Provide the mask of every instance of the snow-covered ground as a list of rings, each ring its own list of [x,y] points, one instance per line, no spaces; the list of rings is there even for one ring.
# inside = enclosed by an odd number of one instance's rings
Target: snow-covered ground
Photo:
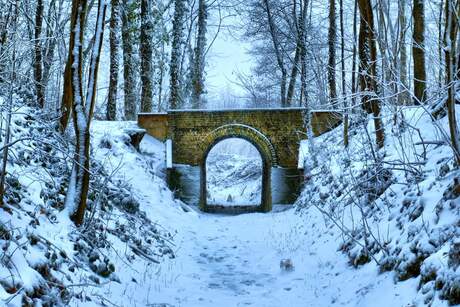
[[[208,154],[206,162],[207,174],[207,183],[208,199],[207,203],[210,205],[233,206],[259,206],[261,203],[262,161],[260,155],[255,146],[245,140],[237,138],[230,138],[223,140],[215,145]]]
[[[134,122],[97,122],[93,124],[93,157],[108,175],[109,183],[102,183],[97,187],[129,195],[106,194],[110,199],[104,206],[115,206],[111,210],[89,206],[92,229],[76,230],[68,218],[59,215],[55,199],[41,193],[46,171],[53,172],[51,178],[65,178],[60,170],[44,170],[35,147],[18,150],[10,170],[14,176],[21,178],[18,190],[23,198],[10,214],[1,214],[0,243],[7,247],[2,258],[0,299],[11,306],[20,306],[22,297],[5,291],[27,292],[33,298],[36,287],[43,284],[45,277],[56,284],[48,297],[72,293],[70,306],[274,306],[420,306],[427,303],[433,306],[447,306],[434,289],[438,279],[455,283],[460,274],[447,264],[449,250],[458,234],[459,198],[450,200],[444,192],[459,173],[452,169],[452,154],[447,146],[427,145],[426,156],[421,145],[411,147],[406,144],[418,142],[416,130],[401,127],[402,135],[388,129],[384,161],[395,163],[401,159],[414,165],[413,173],[422,173],[421,178],[403,178],[404,172],[393,166],[393,180],[387,191],[368,207],[368,228],[373,234],[387,249],[373,247],[377,261],[369,260],[362,262],[361,238],[359,206],[351,206],[345,196],[353,183],[349,177],[364,176],[362,172],[366,165],[361,150],[364,144],[358,129],[353,128],[349,153],[342,150],[340,128],[316,139],[315,146],[321,153],[318,167],[310,170],[311,179],[295,206],[275,206],[273,212],[245,214],[235,216],[206,214],[177,200],[166,184],[164,145],[150,136],[145,137],[138,152],[130,144],[125,129],[136,127]],[[433,128],[431,121],[420,108],[410,108],[404,111],[408,121],[419,130],[424,140],[433,141],[441,139],[442,135]],[[419,263],[420,275],[401,277],[414,262],[414,252],[423,251],[424,258]],[[39,135],[44,131],[34,127],[39,121],[23,117],[21,125]],[[62,182],[56,182],[54,187],[44,189],[62,197]],[[435,270],[435,280],[421,281]],[[99,271],[101,267],[111,271],[107,278]],[[320,209],[341,220],[331,221]],[[351,233],[344,233],[338,226],[346,226]],[[115,183],[123,183],[125,189],[116,188]],[[444,118],[438,124],[445,127],[446,122]],[[23,174],[35,174],[40,180]],[[351,243],[349,234],[357,235]],[[96,242],[88,248],[85,242]],[[393,266],[385,266],[393,258]],[[302,146],[304,154],[309,146]],[[47,297],[37,295],[43,301]]]
[[[121,268],[117,275],[122,277],[122,283],[95,288],[94,292],[120,306],[240,306],[244,305],[255,306],[417,306],[423,301],[423,296],[418,292],[419,278],[411,278],[402,282],[397,282],[394,272],[380,273],[380,267],[373,262],[356,268],[350,266],[349,259],[338,248],[343,241],[343,233],[313,207],[299,215],[293,208],[279,207],[269,214],[254,213],[235,216],[204,214],[173,199],[160,174],[164,165],[164,149],[161,143],[147,136],[141,144],[141,154],[121,144],[118,149],[104,152],[105,158],[118,168],[117,176],[131,182],[141,203],[141,207],[149,216],[170,231],[176,231],[174,241],[175,258],[165,259],[159,264],[138,263],[133,267],[117,263]],[[116,131],[121,131],[120,127],[113,124],[99,122],[95,124],[96,144],[103,135],[110,139],[117,139]],[[329,141],[332,134],[340,135],[340,130],[317,139],[317,145],[321,147],[321,139]],[[287,258],[293,266],[292,270],[281,267]],[[446,306],[447,302],[434,300],[433,306]],[[83,306],[78,300],[74,306]],[[87,302],[88,307],[94,302]]]
[[[206,214],[192,210],[186,212],[172,199],[169,191],[160,189],[164,184],[153,173],[160,171],[164,154],[162,144],[147,136],[141,145],[142,155],[123,146],[112,151],[112,166],[122,162],[116,176],[120,176],[131,182],[141,200],[141,209],[165,228],[178,230],[174,240],[176,258],[166,259],[160,264],[147,265],[139,262],[132,267],[116,262],[117,267],[121,267],[117,274],[122,280],[121,284],[114,283],[92,291],[118,305],[125,306],[158,306],[154,304],[169,304],[173,306],[328,306],[334,303],[346,306],[402,306],[411,302],[415,294],[416,281],[395,285],[391,274],[379,275],[376,266],[369,266],[362,269],[351,269],[345,256],[336,250],[341,238],[337,230],[325,226],[323,217],[315,210],[306,216],[298,216],[292,208],[276,207],[274,212],[266,214],[255,213],[234,216]],[[95,136],[112,134],[112,140],[115,131],[121,131],[120,127],[112,127],[107,123],[95,123]],[[281,269],[280,262],[284,259],[290,259],[295,267],[292,271]],[[93,301],[86,304],[76,301],[75,306],[93,306]],[[384,292],[386,300],[375,300],[382,297]]]

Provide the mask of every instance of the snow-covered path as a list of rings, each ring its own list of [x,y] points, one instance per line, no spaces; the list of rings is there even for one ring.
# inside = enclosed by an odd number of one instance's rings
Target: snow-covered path
[[[372,265],[356,270],[346,264],[346,257],[335,251],[338,245],[334,231],[325,229],[319,217],[299,217],[291,210],[287,211],[264,214],[250,214],[235,216],[224,216],[204,214],[200,213],[193,217],[194,221],[183,228],[176,260],[169,266],[175,275],[171,284],[159,286],[158,291],[154,296],[156,303],[167,303],[177,306],[372,306],[407,306],[415,296],[416,280],[394,285],[391,274],[378,275],[376,267]],[[289,272],[280,269],[280,261],[287,258],[292,259],[295,269]],[[309,230],[302,226],[301,219],[309,219],[316,220]]]

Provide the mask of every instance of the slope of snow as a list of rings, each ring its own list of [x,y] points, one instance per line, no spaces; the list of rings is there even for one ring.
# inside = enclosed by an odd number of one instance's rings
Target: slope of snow
[[[354,180],[363,176],[368,153],[363,153],[364,142],[358,128],[352,128],[349,155],[342,149],[340,128],[316,139],[316,150],[321,150],[320,166],[309,170],[310,180],[295,207],[277,207],[268,214],[255,213],[234,216],[205,214],[175,199],[166,184],[164,144],[148,136],[142,141],[139,153],[130,144],[126,130],[136,126],[131,122],[97,122],[93,124],[92,152],[97,165],[105,170],[104,181],[95,186],[114,192],[100,196],[108,198],[106,204],[97,210],[89,205],[88,218],[94,219],[88,231],[77,231],[69,219],[55,219],[59,209],[53,207],[62,195],[62,182],[56,182],[51,190],[45,185],[49,180],[46,171],[53,172],[55,180],[65,178],[66,171],[44,170],[37,152],[43,148],[29,144],[17,152],[18,158],[12,159],[10,171],[21,183],[14,190],[23,196],[19,206],[11,205],[13,214],[1,214],[0,242],[4,253],[0,268],[0,299],[11,306],[21,306],[21,295],[6,292],[28,293],[33,298],[36,289],[47,290],[47,298],[70,294],[70,306],[242,306],[417,306],[429,303],[433,306],[447,306],[434,289],[438,279],[446,282],[455,281],[459,274],[448,266],[448,255],[458,235],[458,199],[443,197],[453,179],[459,177],[458,170],[452,170],[452,154],[447,146],[428,145],[424,155],[421,145],[407,146],[417,141],[417,131],[406,127],[400,137],[387,128],[387,141],[384,160],[388,162],[401,160],[412,163],[411,177],[392,166],[392,180],[386,191],[366,207],[369,231],[388,247],[385,251],[374,247],[372,256],[378,261],[366,258],[358,242],[362,242],[359,206],[350,205],[345,193],[356,193]],[[439,140],[441,134],[432,128],[431,120],[418,108],[405,109],[405,116],[411,125],[418,128],[424,140]],[[127,197],[115,193],[127,194],[139,208],[130,213],[115,206],[112,211],[103,208]],[[419,275],[409,276],[402,275],[413,262],[415,250],[424,252]],[[113,267],[112,273],[105,277],[97,274],[99,267]],[[357,236],[353,240],[339,229],[344,226]],[[37,123],[34,119],[21,118],[16,122]],[[56,194],[56,199],[42,193],[44,189]],[[46,303],[46,298],[41,296],[35,303]],[[59,301],[49,299],[48,304],[59,305]],[[427,279],[433,271],[437,273],[433,280]],[[43,134],[43,130],[35,129],[34,135]],[[444,119],[438,123],[445,127]]]
[[[242,305],[265,306],[414,306],[423,302],[424,296],[418,291],[419,279],[413,278],[396,283],[394,272],[380,273],[380,267],[374,263],[356,267],[350,266],[349,259],[338,249],[344,241],[343,234],[316,209],[303,210],[299,216],[294,209],[275,210],[267,214],[249,214],[234,216],[211,215],[198,212],[173,199],[171,192],[165,188],[163,169],[164,163],[164,146],[152,138],[146,137],[142,143],[140,154],[124,145],[116,146],[109,158],[102,149],[97,155],[98,159],[105,159],[118,168],[117,176],[131,182],[143,209],[152,218],[168,229],[177,231],[174,240],[175,259],[163,259],[160,264],[136,263],[130,266],[122,267],[119,276],[130,276],[123,279],[122,284],[109,284],[93,290],[93,295],[106,297],[114,304],[122,306],[145,306],[159,304],[178,306],[237,306]],[[113,124],[98,122],[95,126],[96,139],[100,139],[105,135],[109,140],[122,129],[118,123]],[[282,259],[290,259],[294,270],[287,270],[280,267]],[[340,174],[340,162],[330,158],[333,172]],[[447,306],[446,302],[435,299],[432,306]],[[323,138],[329,142],[331,134],[341,134],[338,130]],[[136,279],[136,273],[142,274],[142,279]],[[318,138],[318,147],[323,146]],[[82,306],[80,301],[74,305]]]
[[[413,300],[418,304],[444,305],[443,298],[458,304],[460,284],[458,269],[449,264],[450,251],[454,251],[455,238],[459,238],[460,197],[453,190],[458,189],[459,169],[455,168],[452,151],[448,145],[447,118],[435,121],[420,107],[411,107],[402,109],[396,126],[393,118],[384,118],[386,133],[385,148],[377,153],[377,163],[372,156],[368,140],[373,141],[373,124],[368,124],[369,138],[362,127],[351,128],[351,141],[348,150],[343,150],[342,130],[338,129],[316,139],[314,151],[318,151],[319,167],[312,167],[313,162],[307,158],[309,183],[298,203],[299,210],[307,215],[314,211],[321,211],[330,227],[341,228],[343,239],[338,246],[347,256],[352,265],[359,267],[368,262],[364,267],[374,267],[382,272],[390,271],[390,275],[397,281],[413,282],[418,290]],[[305,142],[300,150],[308,157],[309,144]]]

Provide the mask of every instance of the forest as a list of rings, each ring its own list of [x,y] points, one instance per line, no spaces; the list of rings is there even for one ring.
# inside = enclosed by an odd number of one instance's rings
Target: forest
[[[11,306],[415,306],[460,306],[460,126],[460,0],[44,0],[0,0],[0,305]],[[162,139],[141,124],[141,115],[182,118],[176,114],[209,114],[222,121],[224,111],[246,113],[225,123],[250,132],[233,132],[225,125],[210,129],[205,138],[193,129],[210,126],[212,122],[169,122]],[[255,208],[266,196],[263,191],[271,191],[270,213],[216,214],[205,212],[199,202],[216,202],[224,207],[249,204]],[[269,115],[259,128],[252,125],[251,112],[292,112],[301,111],[302,130],[287,120],[280,130]],[[281,157],[272,133],[285,133],[286,148],[295,134],[296,144],[289,157],[299,163],[294,171],[274,163]],[[197,165],[172,164],[180,152],[198,150],[222,127],[228,134],[216,136]],[[336,122],[320,133],[317,114],[335,114]],[[180,128],[189,133],[190,147],[177,149]],[[269,161],[257,140],[262,140],[274,157]],[[300,183],[297,192],[284,191],[295,180]],[[279,201],[276,193],[290,193],[288,202]],[[186,188],[205,183],[200,189]]]

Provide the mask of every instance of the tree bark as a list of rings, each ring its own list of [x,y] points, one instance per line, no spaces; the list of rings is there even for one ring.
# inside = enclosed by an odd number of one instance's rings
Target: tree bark
[[[359,51],[360,67],[360,88],[362,93],[362,102],[363,106],[368,112],[373,114],[376,137],[376,143],[379,148],[384,147],[384,129],[380,114],[380,103],[377,95],[376,70],[377,55],[375,39],[374,24],[372,6],[370,0],[358,0],[358,5],[360,13]]]
[[[120,7],[120,0],[111,0],[111,9],[110,32],[110,73],[108,98],[106,114],[106,119],[111,121],[116,120],[117,106],[117,97],[118,89],[119,71],[120,49],[120,39],[119,35],[120,27]]]
[[[74,57],[72,55],[72,51],[74,50],[75,36],[75,31],[70,31],[68,59],[66,65],[64,73],[64,78],[63,91],[61,105],[60,110],[61,114],[60,123],[60,129],[63,133],[67,127],[72,108],[74,95],[73,91],[72,80],[72,73],[71,69],[73,64]],[[72,0],[71,25],[70,24],[71,29],[74,29],[79,15],[78,13],[78,9],[81,5],[80,0]],[[82,15],[79,25],[80,28],[84,28],[85,26],[84,22],[85,18]],[[83,33],[79,33],[80,36],[83,36]],[[86,6],[86,0],[85,2],[85,8]]]
[[[8,98],[6,108],[6,122],[4,144],[3,148],[2,155],[0,174],[0,208],[2,208],[4,204],[3,202],[3,198],[5,190],[5,185],[7,170],[9,151],[9,147],[11,135],[11,127],[13,102],[14,88],[16,80],[16,43],[13,39],[12,46],[12,58],[10,64],[9,80],[10,82],[8,88]],[[14,10],[15,11],[11,10],[12,16],[12,31],[8,33],[16,33],[17,29],[18,11],[19,2],[20,1],[16,0],[14,6]]]
[[[175,0],[175,10],[174,14],[172,35],[173,37],[171,48],[170,75],[170,94],[169,107],[172,109],[176,109],[181,103],[181,90],[180,88],[181,84],[180,79],[181,53],[183,42],[184,19],[185,9],[185,5],[184,0]]]
[[[308,96],[307,87],[307,54],[306,43],[307,39],[306,28],[307,13],[308,5],[308,1],[304,0],[303,6],[302,13],[305,17],[300,25],[300,31],[302,34],[300,49],[301,75],[301,92],[302,99],[301,103],[305,110],[304,113],[304,125],[306,130],[308,141],[309,154],[313,162],[313,167],[316,167],[318,164],[315,147],[311,116],[311,110]],[[309,169],[305,169],[305,171],[309,172]]]
[[[192,81],[192,108],[197,109],[201,108],[201,97],[204,92],[204,79],[205,57],[206,40],[207,22],[207,7],[206,0],[199,0],[198,15],[198,32],[194,52],[193,74]]]
[[[336,38],[337,34],[336,23],[336,7],[335,0],[329,0],[329,20],[328,43],[328,74],[329,96],[331,104],[334,103],[337,97],[336,80],[336,72],[335,68],[336,64]]]
[[[35,56],[34,59],[34,73],[36,96],[37,101],[36,102],[38,107],[43,108],[45,100],[45,90],[43,82],[43,64],[41,35],[42,31],[43,16],[44,12],[44,7],[43,0],[37,0],[37,4],[36,9],[35,16],[34,51]]]
[[[339,0],[340,27],[341,57],[341,78],[343,103],[344,115],[344,131],[343,129],[344,147],[348,147],[349,143],[349,139],[348,134],[349,125],[348,104],[346,94],[346,83],[345,60],[345,48],[344,31],[343,0]]]
[[[136,78],[136,61],[134,45],[135,43],[134,39],[133,20],[136,17],[133,13],[133,2],[130,0],[123,0],[122,27],[123,66],[124,86],[124,115],[125,120],[136,120],[137,106],[137,95],[138,97]]]
[[[297,16],[296,11],[296,1],[294,0],[293,18],[296,23],[296,46],[294,59],[290,77],[290,81],[289,81],[287,94],[286,101],[287,106],[292,106],[292,101],[294,97],[295,88],[298,74],[299,70],[301,55],[301,47],[303,36],[302,38],[303,33],[301,33],[301,23],[305,23],[306,14],[306,10],[301,9],[300,16]],[[307,5],[308,7],[308,0],[304,0]],[[300,1],[300,2],[302,6],[302,1]]]
[[[56,47],[58,40],[56,36],[57,33],[62,30],[63,26],[61,22],[62,12],[62,8],[59,4],[59,11],[56,11],[56,1],[51,1],[48,11],[46,21],[47,28],[46,33],[46,37],[48,42],[43,50],[43,67],[42,82],[45,92],[44,96],[46,100],[46,90],[51,74],[51,70],[55,53]]]
[[[351,98],[353,108],[356,104],[357,80],[356,79],[358,73],[357,66],[357,49],[358,41],[357,36],[358,38],[357,31],[357,21],[358,5],[357,0],[355,0],[354,3],[353,25],[353,38],[352,59],[352,65],[351,92],[352,96]]]
[[[82,49],[84,28],[79,26],[84,22],[87,6],[86,0],[77,0],[78,7],[75,25],[70,30],[81,35],[75,36],[74,49],[69,51],[73,65],[71,67],[71,77],[74,96],[73,99],[73,118],[76,140],[76,145],[73,168],[66,197],[66,207],[70,209],[71,218],[78,227],[84,223],[84,216],[86,209],[90,178],[90,126],[96,100],[97,78],[104,33],[105,17],[107,5],[105,0],[99,0],[95,34],[95,43],[91,57],[90,62],[86,97],[83,97],[82,85],[82,67],[83,53]]]
[[[280,87],[280,91],[281,103],[282,107],[287,107],[286,98],[287,73],[285,66],[281,48],[276,27],[275,22],[273,18],[270,5],[268,0],[263,0],[264,6],[265,11],[267,15],[269,30],[272,41],[277,62],[281,74]]]
[[[141,0],[141,13],[140,46],[141,70],[141,82],[142,86],[141,91],[141,112],[152,112],[153,100],[153,62],[152,64],[153,56],[153,35],[154,27],[151,14],[152,14],[152,0]]]
[[[425,56],[425,32],[424,0],[414,0],[413,9],[413,20],[414,24],[413,33],[413,42],[412,46],[413,50],[414,78],[414,104],[424,103],[426,99],[426,79]]]
[[[455,86],[457,74],[457,52],[456,47],[459,27],[457,17],[460,11],[459,8],[459,2],[455,0],[446,0],[446,21],[444,42],[445,44],[444,52],[445,50],[446,72],[446,81],[448,88],[448,95],[446,104],[447,106],[447,112],[449,123],[449,127],[451,142],[451,146],[453,150],[456,161],[460,164],[460,142],[459,138],[460,134],[458,129],[456,117],[455,104],[456,87]]]
[[[406,17],[406,0],[401,0],[398,2],[399,6],[399,27],[400,27],[399,31],[400,57],[399,69],[400,81],[400,86],[398,99],[400,105],[404,105],[408,104],[409,100],[408,93],[407,70],[407,60],[406,37],[407,22]]]

